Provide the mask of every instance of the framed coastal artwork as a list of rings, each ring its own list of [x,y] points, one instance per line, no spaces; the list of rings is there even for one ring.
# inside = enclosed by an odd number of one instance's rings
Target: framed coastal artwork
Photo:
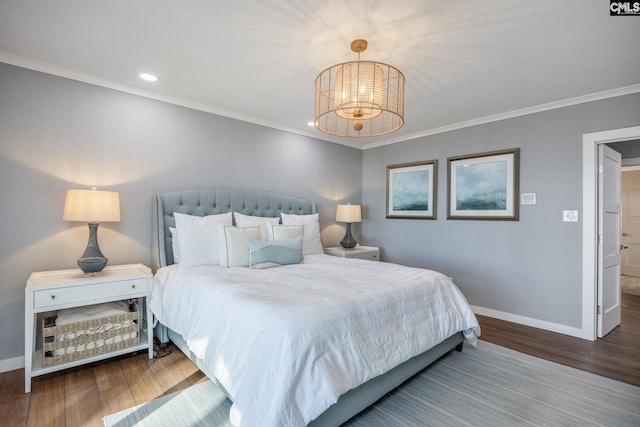
[[[387,205],[386,218],[425,219],[436,219],[437,164],[437,160],[400,164],[387,166],[387,194],[386,201]]]
[[[448,158],[448,196],[447,219],[504,220],[519,220],[519,212],[518,196],[519,186],[519,148],[507,150],[453,157]]]

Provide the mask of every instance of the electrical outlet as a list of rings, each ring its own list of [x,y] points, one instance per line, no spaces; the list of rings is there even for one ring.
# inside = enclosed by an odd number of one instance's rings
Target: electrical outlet
[[[578,211],[576,210],[564,210],[563,213],[563,222],[578,222]]]

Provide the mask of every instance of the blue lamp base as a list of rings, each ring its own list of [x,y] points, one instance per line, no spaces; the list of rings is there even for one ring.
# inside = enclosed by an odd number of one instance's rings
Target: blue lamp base
[[[97,233],[98,223],[89,223],[89,238],[87,247],[84,253],[80,259],[78,259],[78,265],[83,272],[89,274],[94,274],[100,272],[107,265],[108,259],[103,256],[98,245],[97,238]]]
[[[353,248],[356,246],[357,242],[351,233],[351,223],[346,223],[346,232],[344,237],[340,243],[340,245],[344,248],[348,249]]]

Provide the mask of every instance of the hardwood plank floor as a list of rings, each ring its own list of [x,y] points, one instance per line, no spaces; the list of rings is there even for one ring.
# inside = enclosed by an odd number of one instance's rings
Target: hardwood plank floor
[[[146,352],[113,359],[39,377],[33,380],[31,394],[24,394],[24,369],[0,373],[0,424],[4,426],[54,426],[69,427],[102,425],[102,417],[190,386],[205,380],[204,375],[175,346],[169,345],[171,353],[163,358],[148,360]],[[635,385],[640,385],[640,296],[623,295],[622,324],[603,339],[593,342],[502,321],[478,315],[482,330],[482,339],[525,353]]]
[[[68,427],[103,426],[102,417],[188,387],[202,381],[206,378],[193,363],[171,344],[168,349],[172,352],[161,358],[149,360],[146,352],[124,356],[34,378],[32,382],[32,393],[24,394],[24,369],[0,373],[0,425],[10,427],[36,426],[41,427]]]
[[[103,414],[108,414],[118,412],[123,407],[128,408],[136,405],[131,389],[129,387],[126,376],[121,368],[121,363],[127,363],[128,357],[117,363],[105,363],[97,364],[93,370],[96,381],[97,388]]]
[[[622,294],[622,323],[602,339],[593,342],[585,340],[482,316],[477,316],[481,326],[482,334],[481,339],[544,359],[590,372],[640,387],[640,296]]]

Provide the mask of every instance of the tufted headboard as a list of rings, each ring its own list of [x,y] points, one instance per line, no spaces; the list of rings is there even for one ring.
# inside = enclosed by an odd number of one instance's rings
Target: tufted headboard
[[[189,190],[161,193],[156,194],[153,199],[152,266],[154,271],[161,267],[173,264],[172,238],[168,227],[175,227],[174,212],[200,216],[225,213],[231,211],[253,216],[278,217],[282,212],[290,214],[312,214],[317,212],[316,203],[296,197],[267,192],[236,189],[203,189],[201,190]]]

